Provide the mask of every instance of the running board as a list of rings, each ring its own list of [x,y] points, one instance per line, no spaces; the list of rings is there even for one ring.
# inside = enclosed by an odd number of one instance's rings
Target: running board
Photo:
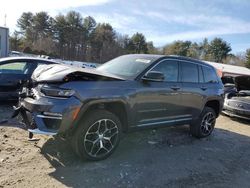
[[[55,132],[50,132],[42,131],[38,129],[28,129],[29,132],[36,134],[50,135],[52,136],[58,134]]]

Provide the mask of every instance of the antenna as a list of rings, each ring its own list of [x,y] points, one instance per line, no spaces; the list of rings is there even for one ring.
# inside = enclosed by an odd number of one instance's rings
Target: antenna
[[[7,14],[5,14],[4,19],[4,26],[6,27]]]

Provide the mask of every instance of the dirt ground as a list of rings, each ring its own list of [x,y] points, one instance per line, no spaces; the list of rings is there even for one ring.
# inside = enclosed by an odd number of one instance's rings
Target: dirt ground
[[[126,134],[123,138],[118,148],[114,154],[104,161],[96,162],[81,161],[75,155],[67,142],[59,138],[44,136],[35,136],[41,140],[34,142],[27,141],[27,132],[21,129],[5,126],[18,126],[15,122],[6,123],[2,122],[0,125],[0,187],[112,187],[250,187],[250,122],[240,122],[236,119],[231,119],[221,115],[217,120],[216,129],[210,137],[203,139],[195,139],[189,135],[187,126],[163,128],[164,129],[150,130]],[[2,106],[0,109],[0,122],[10,116],[10,107]]]

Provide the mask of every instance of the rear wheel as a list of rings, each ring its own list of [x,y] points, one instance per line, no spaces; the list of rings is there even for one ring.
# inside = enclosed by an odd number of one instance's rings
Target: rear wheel
[[[216,114],[213,108],[209,107],[205,107],[199,118],[194,122],[190,125],[190,131],[192,135],[198,138],[201,138],[206,137],[210,135],[214,129],[214,128],[216,121]]]
[[[80,124],[73,137],[72,141],[73,147],[76,152],[81,158],[91,160],[101,160],[106,158],[112,154],[118,145],[120,140],[121,128],[121,124],[119,119],[115,115],[108,111],[104,110],[96,110],[88,113]]]

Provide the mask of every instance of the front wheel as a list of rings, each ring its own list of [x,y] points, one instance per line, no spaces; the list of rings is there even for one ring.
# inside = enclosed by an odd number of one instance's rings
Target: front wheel
[[[121,130],[121,124],[119,119],[112,113],[108,111],[104,110],[96,110],[87,114],[80,124],[73,137],[72,144],[75,151],[81,158],[91,160],[101,160],[106,158],[112,154],[118,145],[120,140]]]
[[[214,129],[214,128],[216,121],[216,114],[213,108],[209,107],[205,107],[199,118],[194,122],[190,125],[190,131],[192,135],[198,138],[202,138],[206,137],[210,135]]]

